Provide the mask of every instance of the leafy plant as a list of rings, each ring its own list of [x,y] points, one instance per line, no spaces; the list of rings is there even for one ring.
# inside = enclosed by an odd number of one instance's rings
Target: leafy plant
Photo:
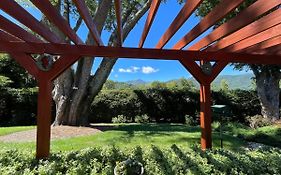
[[[264,116],[258,115],[254,115],[256,116],[250,116],[246,117],[248,124],[251,128],[256,128],[260,127],[267,126],[271,125],[272,123],[269,119],[262,117]]]
[[[127,123],[128,121],[126,116],[122,115],[118,115],[117,117],[112,118],[112,123]]]
[[[140,115],[135,116],[135,122],[138,123],[149,123],[149,119],[150,117],[146,114],[142,115],[138,116]]]

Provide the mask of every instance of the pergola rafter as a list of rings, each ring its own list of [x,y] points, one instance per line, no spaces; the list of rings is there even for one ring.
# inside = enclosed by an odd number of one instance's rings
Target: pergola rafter
[[[234,44],[223,49],[224,51],[229,52],[234,52],[242,50],[255,45],[257,44],[265,41],[275,37],[281,36],[281,32],[280,34],[281,28],[281,24],[279,24],[275,26],[268,29],[257,34],[247,38]]]
[[[281,9],[279,9],[275,11],[250,24],[231,34],[226,37],[225,37],[217,42],[206,49],[208,51],[213,51],[227,47],[240,41],[268,29],[268,28],[272,27],[281,23]]]
[[[181,49],[187,45],[191,42],[208,29],[215,24],[224,17],[228,14],[234,9],[242,3],[245,1],[243,0],[236,0],[234,1],[224,0],[218,4],[210,13],[201,20],[199,24],[198,24],[189,32],[179,41],[177,43],[174,47],[175,48],[181,48]]]
[[[49,0],[31,0],[32,3],[54,24],[72,41],[76,44],[84,44],[82,40],[80,38],[75,32],[69,25],[67,21],[61,16],[55,8],[50,2]]]
[[[73,0],[80,14],[88,28],[91,34],[98,46],[102,46],[104,45],[101,39],[100,34],[99,34],[95,24],[94,25],[94,21],[93,21],[90,13],[84,1],[82,0]]]
[[[227,0],[223,0],[206,16],[185,35],[181,40],[176,43],[172,49],[162,49],[190,17],[201,3],[204,0],[190,0],[186,2],[176,17],[160,39],[155,48],[142,48],[151,28],[161,2],[161,0],[151,0],[150,8],[138,47],[122,47],[123,40],[122,21],[122,0],[114,0],[115,11],[116,15],[116,35],[118,39],[117,47],[104,46],[103,42],[87,6],[84,0],[72,0],[79,12],[96,44],[92,45],[86,45],[71,27],[67,21],[48,0],[30,0],[67,38],[63,39],[52,31],[46,26],[35,18],[26,10],[13,0],[2,0],[0,4],[0,8],[5,12],[36,33],[32,34],[22,27],[1,15],[0,16],[0,53],[8,53],[22,66],[32,75],[38,80],[39,90],[38,102],[37,135],[37,158],[43,158],[49,156],[50,146],[51,100],[52,81],[82,57],[134,58],[147,59],[178,60],[195,78],[200,84],[200,119],[202,131],[201,138],[201,145],[202,149],[212,148],[211,125],[211,83],[228,63],[268,64],[277,65],[281,65],[281,21],[280,0],[258,0],[231,19],[214,30],[208,35],[189,47],[187,50],[182,50],[185,46],[189,44],[244,2],[244,0],[239,0],[233,1]],[[30,55],[35,54],[44,55],[44,53],[60,57],[52,63],[50,70],[42,70],[38,64],[37,60]],[[208,72],[203,68],[207,66],[210,70]],[[209,64],[212,61],[216,63],[213,65]],[[37,33],[42,37],[37,37]],[[72,42],[67,41],[68,38]],[[199,60],[200,64],[196,64]]]
[[[164,46],[172,37],[180,28],[192,14],[196,9],[202,2],[204,0],[190,0],[186,2],[184,6],[173,21],[167,30],[163,35],[156,46],[156,48],[160,49],[164,47]]]
[[[231,19],[226,23],[217,28],[208,35],[187,49],[192,50],[199,50],[228,35],[255,21],[258,17],[266,13],[281,4],[281,0],[269,0],[271,1],[265,0],[259,0],[241,12],[235,17]],[[180,49],[175,47],[174,47],[174,49]]]
[[[161,0],[152,0],[148,16],[147,17],[144,29],[143,28],[143,32],[139,43],[139,48],[142,48],[147,37],[149,31],[154,20],[159,7],[161,2]]]
[[[0,6],[0,10],[1,9],[8,14],[30,29],[38,34],[48,41],[54,43],[58,43],[65,42],[62,40],[56,35],[47,27],[41,23],[29,13],[22,7],[13,0],[1,0]]]

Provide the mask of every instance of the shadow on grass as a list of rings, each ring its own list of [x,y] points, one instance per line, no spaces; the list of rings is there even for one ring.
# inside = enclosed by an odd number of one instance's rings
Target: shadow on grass
[[[245,140],[253,142],[261,143],[267,145],[276,147],[281,148],[281,129],[280,129],[276,131],[273,136],[269,135],[266,134],[261,132],[257,132],[256,134],[247,136],[244,136]]]

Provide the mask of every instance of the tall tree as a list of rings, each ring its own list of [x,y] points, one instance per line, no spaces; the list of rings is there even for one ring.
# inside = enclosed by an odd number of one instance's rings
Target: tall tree
[[[56,117],[54,125],[59,125],[63,124],[68,125],[87,125],[90,106],[94,98],[100,91],[103,85],[106,81],[117,59],[107,58],[103,58],[101,63],[98,65],[98,68],[94,74],[91,73],[93,66],[95,62],[95,58],[87,57],[88,58],[83,58],[78,61],[76,69],[71,68],[67,70],[58,78],[54,82],[53,96],[56,106]],[[111,33],[108,43],[109,46],[117,46],[118,42],[117,35],[116,36],[117,27],[114,7],[112,1],[113,0],[87,0],[86,2],[91,12],[98,31],[101,34],[104,29]],[[152,0],[123,0],[122,3],[123,39],[125,40],[130,32],[141,18],[148,10]],[[70,21],[71,16],[76,18],[76,26],[74,27],[75,31],[79,30],[82,20],[70,0],[57,0],[53,2],[61,12],[66,20]],[[92,45],[96,44],[89,32],[85,43]],[[63,39],[68,40],[65,36],[49,24],[50,27],[59,34]],[[48,21],[43,19],[47,25]],[[177,1],[182,2],[182,0]]]
[[[280,66],[259,65],[249,64],[233,64],[234,68],[238,70],[248,69],[252,70],[255,76],[256,87],[258,96],[262,107],[261,112],[264,118],[267,118],[273,121],[280,119],[279,112],[279,96],[280,90],[279,83],[281,77]],[[197,15],[203,17],[207,15],[221,0],[205,0],[198,9]],[[236,15],[241,11],[258,0],[246,0],[243,4],[236,9],[225,18],[216,24],[214,27],[215,28],[222,24]]]

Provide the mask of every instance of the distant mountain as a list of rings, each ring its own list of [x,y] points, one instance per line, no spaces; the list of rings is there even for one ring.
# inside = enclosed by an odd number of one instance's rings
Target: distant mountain
[[[144,85],[150,82],[147,82],[141,79],[136,79],[138,80],[134,80],[126,81],[127,84],[134,85]]]
[[[227,81],[227,85],[228,84],[230,89],[244,89],[246,90],[251,88],[252,86],[252,79],[254,76],[255,75],[248,73],[250,74],[233,75],[220,75],[213,81],[212,85],[219,88],[220,86],[220,84],[223,79]],[[198,86],[200,86],[194,78],[190,78],[188,79],[192,81]]]
[[[247,90],[251,88],[252,86],[252,77],[254,77],[254,75],[249,73],[250,74],[234,75],[220,75],[216,78],[212,84],[213,87],[220,88],[220,85],[222,80],[226,80],[227,83],[230,89],[243,89]],[[129,87],[136,87],[149,85],[152,82],[148,82],[141,79],[136,79],[138,80],[132,80],[124,82],[114,82],[116,83],[116,87],[117,89]],[[192,77],[187,79],[191,81],[196,85],[199,89],[199,85],[197,81]],[[167,83],[174,82],[178,83],[180,79],[175,79],[171,80],[165,82]]]

